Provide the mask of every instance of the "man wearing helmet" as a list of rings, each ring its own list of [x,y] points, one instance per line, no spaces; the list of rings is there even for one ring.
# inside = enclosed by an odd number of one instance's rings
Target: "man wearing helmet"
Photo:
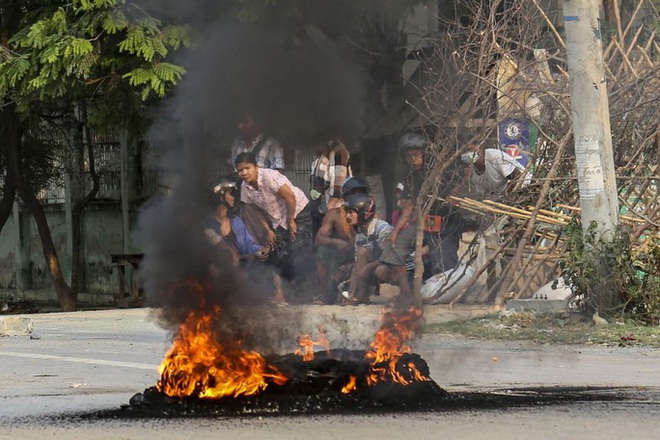
[[[388,240],[390,244],[385,247],[387,251],[381,259],[390,264],[387,273],[378,274],[383,278],[389,278],[399,286],[403,295],[411,294],[405,263],[407,257],[413,249],[416,232],[416,221],[413,217],[414,205],[427,175],[427,163],[425,153],[428,146],[427,140],[419,134],[409,132],[401,137],[399,147],[407,168],[407,174],[399,186],[401,188],[398,199],[400,213]],[[435,202],[424,219],[424,237],[431,253],[433,272],[441,272],[454,268],[458,262],[458,248],[462,231],[462,223],[459,212],[447,204],[440,204]],[[461,175],[459,164],[450,164],[441,180],[440,197],[446,196],[453,186],[452,182]]]
[[[348,177],[341,187],[341,195],[342,205],[328,210],[315,237],[317,274],[320,286],[323,291],[314,301],[325,304],[333,304],[336,300],[337,295],[336,288],[336,280],[332,279],[339,267],[354,260],[355,231],[347,221],[343,201],[353,194],[369,194],[369,185],[361,179],[356,177]]]
[[[392,231],[392,227],[385,221],[375,217],[376,209],[374,198],[367,194],[354,194],[347,197],[345,204],[346,219],[348,223],[355,231],[355,262],[352,272],[349,287],[349,295],[355,303],[368,303],[367,281],[381,263],[379,259],[383,250],[384,242]]]
[[[250,233],[261,246],[272,249],[275,244],[275,233],[270,224],[268,215],[264,210],[253,204],[246,204],[240,201],[240,197],[238,189],[238,184],[235,178],[226,176],[219,179],[213,188],[213,192],[221,198],[229,207],[230,215],[239,217],[245,225]]]

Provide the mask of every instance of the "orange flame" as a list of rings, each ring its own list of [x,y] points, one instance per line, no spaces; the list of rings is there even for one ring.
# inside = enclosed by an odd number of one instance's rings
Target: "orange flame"
[[[356,377],[354,376],[350,376],[349,379],[348,383],[342,387],[341,392],[343,394],[348,394],[357,389],[356,382]]]
[[[270,382],[282,385],[289,380],[274,367],[267,364],[264,358],[258,352],[241,350],[240,342],[235,343],[230,347],[223,346],[217,339],[213,330],[213,325],[220,310],[217,306],[212,313],[202,314],[192,313],[180,327],[171,347],[159,368],[160,378],[157,384],[157,389],[170,397],[184,397],[195,396],[200,398],[217,399],[227,396],[252,395],[264,390]]]
[[[407,385],[415,381],[427,381],[431,379],[420,372],[412,361],[402,365],[398,364],[401,357],[405,354],[411,352],[411,348],[407,344],[414,336],[421,326],[423,310],[419,307],[411,307],[404,311],[381,311],[382,326],[376,334],[365,357],[371,364],[370,371],[366,379],[367,385],[372,386],[380,382],[392,382]],[[402,368],[406,374],[402,374]]]
[[[328,353],[330,350],[330,345],[325,333],[326,331],[322,325],[319,329],[320,336],[317,341],[312,340],[310,335],[308,334],[297,337],[297,342],[300,346],[300,349],[295,350],[294,354],[302,356],[303,361],[307,362],[311,361],[315,359],[314,346],[322,346]]]

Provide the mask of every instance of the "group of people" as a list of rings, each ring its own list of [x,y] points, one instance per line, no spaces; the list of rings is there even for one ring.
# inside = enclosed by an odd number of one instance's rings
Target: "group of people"
[[[419,134],[409,133],[401,137],[399,147],[406,169],[405,178],[396,185],[397,208],[389,222],[376,214],[376,202],[366,181],[352,174],[347,148],[338,139],[327,142],[312,165],[309,194],[297,187],[283,174],[284,162],[281,146],[276,140],[261,133],[253,119],[249,118],[238,123],[241,133],[232,147],[231,163],[236,176],[223,179],[214,188],[217,204],[206,232],[210,242],[229,252],[236,267],[245,269],[249,279],[260,277],[268,287],[268,297],[274,305],[288,305],[284,282],[299,284],[311,279],[318,290],[307,299],[320,304],[369,304],[371,295],[378,294],[378,285],[385,283],[398,286],[399,294],[394,301],[412,302],[411,276],[417,231],[417,221],[414,210],[427,175],[427,139]],[[515,159],[497,149],[466,152],[453,167],[447,167],[437,199],[423,219],[424,240],[422,247],[425,277],[450,270],[459,263],[458,249],[463,227],[461,215],[451,202],[451,194],[466,181],[478,191],[503,191],[524,171]]]

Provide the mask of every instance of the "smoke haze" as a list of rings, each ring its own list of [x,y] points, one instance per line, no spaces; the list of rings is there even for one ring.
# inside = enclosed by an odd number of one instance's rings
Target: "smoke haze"
[[[228,22],[213,24],[202,36],[200,46],[178,62],[188,71],[173,97],[163,105],[148,138],[160,159],[161,184],[168,189],[167,194],[155,197],[144,207],[139,219],[141,244],[145,254],[140,274],[149,306],[159,307],[163,323],[172,330],[194,311],[218,305],[229,314],[224,321],[232,335],[246,331],[234,322],[233,306],[244,302],[253,296],[227,258],[209,245],[203,233],[204,226],[214,206],[210,191],[212,182],[228,172],[229,147],[236,132],[237,112],[248,109],[265,130],[283,141],[285,150],[290,147],[313,149],[320,142],[335,136],[351,139],[360,133],[366,97],[365,78],[360,69],[344,60],[331,44],[314,44],[304,40],[288,46],[281,43],[264,29]],[[271,330],[251,328],[248,332],[255,334]],[[266,304],[270,298],[266,296],[260,299]]]

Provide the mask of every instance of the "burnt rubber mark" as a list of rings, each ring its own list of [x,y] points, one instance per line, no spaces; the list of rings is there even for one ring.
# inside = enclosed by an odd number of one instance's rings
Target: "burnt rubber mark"
[[[268,362],[278,368],[289,380],[283,384],[271,383],[257,395],[203,399],[196,397],[173,398],[153,387],[136,394],[121,408],[67,416],[62,415],[59,420],[72,417],[81,421],[182,418],[310,416],[416,413],[446,413],[459,411],[503,410],[514,408],[580,404],[586,402],[638,402],[642,389],[583,387],[531,387],[493,390],[488,392],[448,392],[431,379],[426,362],[413,352],[400,357],[393,369],[402,382],[389,381],[373,382],[374,365],[364,361],[365,351],[333,350],[325,354],[321,353],[313,361],[303,361],[300,356],[288,355],[268,358]],[[349,392],[344,392],[350,377],[355,378],[356,386]]]
[[[639,402],[630,389],[611,388],[573,387],[563,388],[559,387],[545,388],[499,390],[485,393],[475,392],[450,393],[443,390],[432,392],[427,386],[422,389],[413,386],[403,391],[394,389],[379,389],[377,393],[358,392],[342,396],[331,394],[300,396],[278,393],[265,393],[261,395],[209,401],[193,399],[170,399],[151,389],[142,393],[145,400],[138,404],[125,405],[118,409],[60,416],[59,421],[75,419],[81,422],[94,422],[106,420],[118,420],[178,418],[237,418],[345,415],[435,413],[446,413],[472,411],[504,410],[518,408],[533,408],[566,405],[577,405],[581,403],[618,402]]]

